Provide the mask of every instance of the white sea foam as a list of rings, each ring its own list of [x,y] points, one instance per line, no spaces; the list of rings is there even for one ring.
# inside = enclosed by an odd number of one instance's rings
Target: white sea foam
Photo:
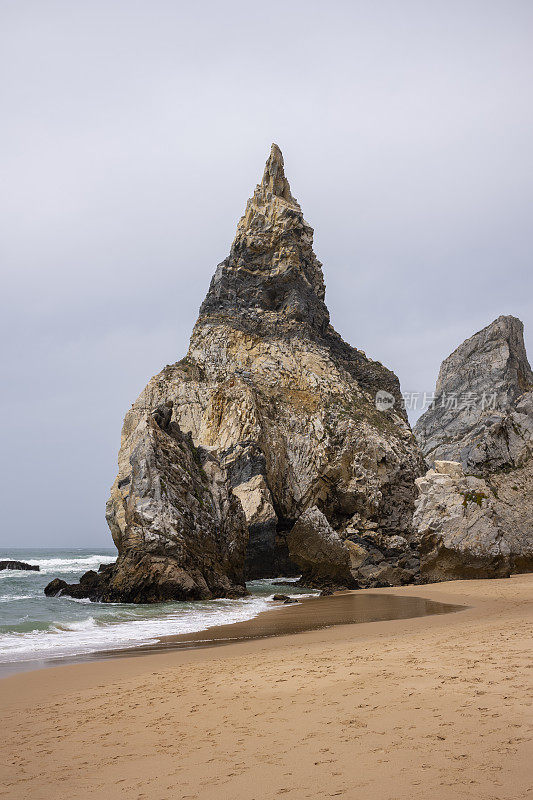
[[[105,554],[106,555],[92,554],[90,555],[80,555],[79,557],[61,558],[48,558],[42,559],[36,558],[28,559],[26,563],[40,566],[40,573],[36,571],[10,570],[3,570],[1,574],[4,575],[23,574],[28,576],[41,574],[83,572],[93,569],[97,569],[100,564],[105,563],[111,563],[116,560],[116,556]],[[0,556],[0,560],[12,560],[12,558],[7,559]]]
[[[162,636],[191,633],[205,630],[214,626],[251,619],[266,609],[274,607],[271,601],[274,592],[284,591],[273,586],[270,581],[255,581],[248,584],[252,595],[238,600],[220,599],[202,602],[161,604],[147,606],[116,603],[110,604],[92,603],[88,600],[65,597],[45,598],[43,594],[44,585],[54,576],[65,577],[69,581],[78,579],[86,570],[98,568],[99,564],[113,562],[117,556],[108,553],[67,551],[63,553],[43,552],[42,557],[36,551],[7,556],[40,565],[41,571],[0,571],[1,586],[0,601],[0,663],[54,658],[122,648],[155,642]],[[292,586],[288,591],[296,598],[309,595],[294,595]]]
[[[0,663],[76,655],[156,642],[160,637],[202,631],[217,625],[233,623],[250,619],[272,606],[270,597],[253,596],[237,600],[220,599],[204,603],[195,603],[185,608],[181,605],[173,609],[168,607],[159,609],[160,616],[141,616],[142,612],[127,606],[119,610],[115,608],[114,612],[122,614],[120,619],[113,619],[113,609],[107,614],[108,604],[95,604],[95,615],[82,620],[54,622],[45,630],[33,630],[22,633],[12,632],[0,635]],[[98,618],[98,612],[103,614],[103,618]],[[310,595],[297,595],[297,597],[305,597]]]
[[[28,599],[32,599],[33,595],[14,595],[7,594],[3,595],[0,595],[0,603],[24,600]]]

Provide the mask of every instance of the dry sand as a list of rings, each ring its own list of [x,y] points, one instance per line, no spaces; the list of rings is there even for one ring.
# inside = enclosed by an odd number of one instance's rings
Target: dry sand
[[[151,800],[269,800],[275,798],[363,798],[367,800],[449,800],[532,800],[531,695],[531,647],[533,574],[496,581],[469,581],[377,591],[470,606],[460,613],[350,625],[211,648],[106,660],[19,674],[0,681],[3,737],[0,797],[48,800],[63,795],[69,798],[144,798]]]

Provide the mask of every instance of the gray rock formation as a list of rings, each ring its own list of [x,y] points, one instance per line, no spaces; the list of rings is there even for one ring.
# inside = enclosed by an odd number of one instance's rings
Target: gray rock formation
[[[312,251],[312,232],[290,190],[279,149],[274,144],[263,177],[240,220],[229,256],[217,267],[192,335],[187,357],[165,368],[151,380],[125,417],[119,460],[119,473],[108,504],[108,521],[123,564],[131,551],[160,558],[173,557],[175,530],[180,530],[181,567],[190,575],[189,560],[201,570],[198,557],[209,542],[197,539],[201,518],[193,486],[186,494],[182,488],[181,450],[166,429],[176,424],[218,465],[220,480],[209,479],[212,486],[225,486],[222,475],[227,474],[235,497],[241,501],[249,531],[246,567],[248,577],[298,574],[300,567],[289,559],[286,536],[304,511],[315,505],[339,535],[372,533],[410,536],[415,494],[414,480],[423,470],[423,461],[402,409],[398,380],[392,372],[345,343],[329,324],[321,265]],[[222,560],[218,575],[234,570],[243,537],[231,521],[215,514],[222,544],[217,552],[212,539],[209,552]],[[385,411],[376,410],[375,394],[382,389],[396,400],[395,407]],[[206,579],[210,591],[225,591],[222,585]],[[159,485],[173,487],[161,502]],[[219,504],[230,507],[224,488]],[[215,530],[211,517],[206,523],[209,530]],[[149,424],[152,417],[160,428]]]
[[[465,342],[443,362],[437,384],[435,405],[424,414],[415,427],[415,433],[429,462],[448,460],[460,462],[465,474],[484,479],[487,502],[483,507],[485,523],[490,515],[501,539],[509,548],[510,570],[515,571],[533,570],[533,376],[524,347],[522,322],[513,317],[500,317],[491,324]],[[486,554],[493,554],[493,529],[488,525],[485,536]],[[418,484],[425,498],[437,487],[431,473],[429,484]],[[457,487],[450,487],[452,495],[448,504],[442,501],[453,517]],[[415,525],[421,534],[428,519],[417,511]],[[455,577],[465,577],[469,567],[466,563],[462,571],[458,565]],[[476,519],[481,543],[483,536],[483,522]]]
[[[513,316],[502,316],[461,344],[442,364],[436,386],[434,404],[418,419],[414,432],[428,461],[441,460],[456,460],[461,462],[465,471],[486,474],[505,467],[518,465],[531,456],[531,438],[533,427],[528,400],[519,398],[533,389],[533,374],[527,358],[523,336],[523,323]]]
[[[313,506],[302,514],[287,536],[290,557],[302,568],[302,584],[312,587],[330,585],[351,588],[358,588],[358,584],[352,573],[351,547],[355,551],[353,562],[356,567],[359,553],[356,545],[348,545],[331,526],[325,516],[317,507]]]

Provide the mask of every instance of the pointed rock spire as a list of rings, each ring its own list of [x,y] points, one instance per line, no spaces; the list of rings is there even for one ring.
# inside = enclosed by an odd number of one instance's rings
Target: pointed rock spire
[[[325,290],[321,266],[312,249],[313,229],[305,222],[300,206],[293,196],[285,174],[283,156],[277,144],[272,144],[262,179],[247,204],[245,212],[238,224],[235,238],[229,255],[218,267],[200,311],[200,319],[223,312],[227,317],[238,318],[240,326],[246,319],[253,324],[254,330],[271,329],[285,323],[307,326],[323,332],[329,324],[329,315],[324,302]]]
[[[284,163],[283,156],[280,149],[274,142],[271,146],[271,151],[265,167],[262,182],[259,186],[264,190],[291,203],[296,202],[291,193],[290,186],[284,172]]]

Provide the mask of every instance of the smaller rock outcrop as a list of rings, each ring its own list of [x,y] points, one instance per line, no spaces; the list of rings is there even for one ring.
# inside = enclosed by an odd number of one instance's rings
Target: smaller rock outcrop
[[[5,560],[0,562],[0,570],[13,570],[36,571],[40,571],[40,567],[37,565],[32,565],[25,562],[14,560]]]
[[[91,570],[85,573],[77,584],[69,584],[65,581],[61,579],[55,578],[45,587],[44,591],[45,595],[51,597],[64,595],[77,599],[88,599],[94,602],[100,602],[108,587],[109,581],[112,575],[115,564],[101,564],[98,571]]]
[[[448,461],[460,462],[465,477],[458,476],[464,492],[478,487],[488,498],[479,509],[471,509],[468,520],[463,519],[461,530],[466,525],[478,530],[475,569],[470,544],[465,551],[469,564],[457,561],[455,573],[451,570],[452,558],[448,553],[445,573],[456,578],[472,576],[474,571],[484,578],[490,573],[495,576],[507,571],[524,572],[533,570],[533,374],[526,355],[521,321],[511,316],[502,316],[462,344],[443,362],[437,383],[435,404],[420,419],[415,427],[415,433],[429,463]],[[457,486],[435,477],[435,471],[431,471],[422,482],[416,481],[423,496],[418,504],[415,519],[420,529],[425,523],[423,508],[439,505],[440,526],[444,531],[454,526],[458,510],[456,506]],[[502,555],[509,550],[510,567],[499,557],[494,561],[496,542],[502,543]],[[484,545],[487,559],[485,566],[479,560]],[[437,494],[432,500],[429,496],[433,490]],[[450,519],[446,521],[445,516],[449,511]]]
[[[421,579],[425,582],[437,582],[457,579],[496,578],[509,577],[511,569],[511,547],[503,532],[490,486],[482,479],[464,473],[460,462],[436,461],[434,468],[416,482],[420,494],[416,504],[414,522],[420,542],[420,565]]]
[[[283,602],[285,605],[298,603],[299,602],[297,598],[291,597],[287,595],[279,594],[275,594],[272,599],[278,602]]]

